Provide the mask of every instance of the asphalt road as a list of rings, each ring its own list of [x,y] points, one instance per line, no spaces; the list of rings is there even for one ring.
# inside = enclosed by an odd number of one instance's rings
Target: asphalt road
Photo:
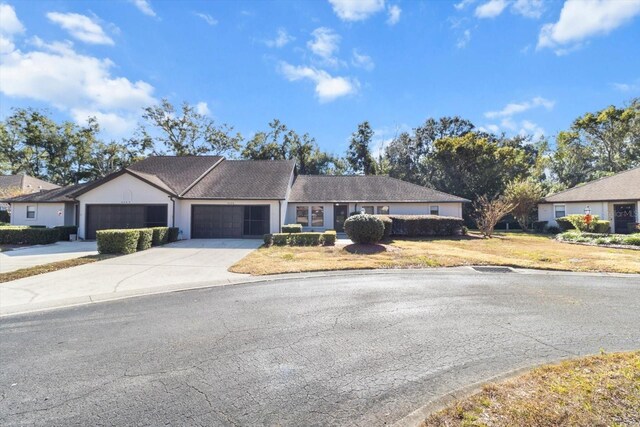
[[[0,425],[14,425],[334,425],[382,425],[396,421],[432,399],[459,388],[509,370],[577,355],[640,348],[640,279],[597,276],[506,274],[421,274],[400,272],[391,274],[290,280],[212,288],[151,296],[0,319]]]

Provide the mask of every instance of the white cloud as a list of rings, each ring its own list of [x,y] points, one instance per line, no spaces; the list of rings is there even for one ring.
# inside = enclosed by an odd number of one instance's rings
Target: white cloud
[[[465,48],[471,39],[471,31],[467,28],[458,39],[456,46],[459,48]]]
[[[131,0],[132,3],[144,14],[152,17],[156,17],[156,13],[155,12],[152,8],[150,4],[147,0]]]
[[[479,18],[494,18],[500,15],[504,11],[508,4],[506,0],[490,0],[478,6],[475,10],[475,16]]]
[[[283,28],[278,28],[276,38],[271,40],[266,40],[265,43],[268,47],[282,48],[289,43],[295,40],[295,37],[289,35],[287,31]]]
[[[457,10],[462,10],[464,9],[471,4],[472,4],[477,0],[463,0],[458,3],[454,4],[454,8]]]
[[[198,12],[194,14],[199,17],[205,21],[208,25],[213,26],[217,25],[219,21],[209,14]]]
[[[113,41],[103,30],[101,26],[88,16],[74,13],[68,13],[50,12],[45,15],[52,22],[59,25],[69,33],[75,39],[91,44],[99,44],[114,45]]]
[[[109,135],[116,136],[123,136],[130,135],[137,125],[139,116],[133,112],[117,113],[109,112],[107,113],[95,110],[83,109],[71,109],[70,113],[76,123],[80,125],[86,124],[89,117],[95,117],[100,125],[100,128],[105,130]]]
[[[521,128],[518,133],[523,136],[532,135],[534,139],[538,139],[544,136],[545,130],[537,124],[527,120],[523,120],[521,123]]]
[[[210,114],[210,111],[206,102],[202,101],[196,104],[196,112],[199,114],[204,115],[206,116]]]
[[[3,19],[0,19],[0,35],[7,37],[10,37],[16,34],[24,33],[25,29],[23,25],[16,15],[14,7],[8,4],[1,3],[0,6],[0,17]]]
[[[581,42],[592,36],[606,34],[632,20],[636,15],[640,14],[640,0],[566,0],[560,13],[559,20],[555,23],[548,23],[543,26],[539,34],[537,48],[555,48],[557,54],[566,53],[579,46]],[[568,48],[561,48],[568,45]]]
[[[153,96],[154,87],[143,81],[131,81],[124,77],[112,76],[112,70],[115,64],[108,58],[101,59],[75,52],[72,42],[59,42],[47,43],[36,37],[31,40],[34,49],[25,52],[15,49],[3,52],[0,56],[3,83],[0,87],[0,92],[7,97],[23,98],[45,102],[62,111],[70,113],[77,121],[89,114],[103,118],[102,126],[109,133],[118,133],[127,126],[135,123],[141,108],[158,102]]]
[[[634,82],[630,83],[611,83],[611,85],[614,89],[619,91],[622,92],[633,92],[640,91],[640,79],[639,79]]]
[[[500,125],[494,124],[489,124],[479,127],[479,130],[495,134],[499,134],[503,132],[507,133],[516,134],[524,136],[531,135],[535,140],[545,135],[545,130],[537,124],[528,120],[524,120],[517,122],[508,117],[501,120]]]
[[[332,6],[334,11],[342,21],[359,21],[367,19],[372,15],[381,11],[384,10],[385,4],[385,0],[329,0],[329,2]]]
[[[540,18],[544,9],[544,4],[542,0],[516,0],[513,4],[511,8],[511,12],[530,18]]]
[[[352,54],[352,58],[351,62],[354,66],[365,69],[365,70],[370,71],[374,69],[375,65],[371,57],[365,54],[360,53],[357,49],[353,49]]]
[[[344,77],[334,77],[325,71],[310,67],[302,66],[295,66],[282,61],[280,64],[280,72],[290,81],[309,80],[315,83],[315,89],[316,95],[321,102],[329,102],[341,97],[356,93],[359,87],[359,82],[355,79]]]
[[[391,5],[388,9],[388,15],[387,24],[392,25],[394,25],[398,23],[400,19],[401,13],[402,11],[400,7],[396,5]]]
[[[538,107],[543,107],[548,110],[550,110],[555,106],[555,101],[549,100],[542,97],[535,97],[529,101],[518,103],[508,103],[502,110],[496,111],[490,111],[483,114],[488,118],[508,118],[512,116],[529,110]],[[504,127],[509,127],[508,125]]]
[[[313,39],[312,39],[307,42],[307,46],[313,53],[332,65],[338,64],[333,55],[339,50],[339,45],[341,37],[332,30],[325,27],[319,27],[312,32]]]

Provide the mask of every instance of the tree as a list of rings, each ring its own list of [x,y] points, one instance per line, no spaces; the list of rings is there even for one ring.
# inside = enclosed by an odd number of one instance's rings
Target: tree
[[[376,163],[370,151],[370,144],[374,133],[368,121],[364,121],[358,125],[357,131],[352,134],[349,148],[348,149],[346,159],[352,170],[357,174],[372,175],[376,175]]]
[[[515,206],[511,212],[523,230],[528,231],[531,218],[531,214],[543,196],[543,190],[541,184],[530,178],[525,180],[516,180],[509,183],[505,191],[505,200]]]
[[[162,146],[171,154],[179,156],[208,154],[232,156],[239,150],[242,137],[239,133],[232,135],[233,128],[225,124],[218,127],[211,118],[197,112],[196,108],[185,102],[181,105],[179,112],[167,99],[163,99],[160,104],[144,108],[143,118],[147,125],[151,127],[151,132],[143,124],[139,130],[140,145],[150,140],[154,142],[154,153],[159,154],[165,153],[157,146]]]
[[[474,219],[478,228],[485,237],[491,238],[496,225],[501,219],[515,208],[515,204],[508,202],[505,198],[499,197],[494,197],[493,199],[489,199],[486,195],[482,195],[475,201],[473,205],[475,212]]]

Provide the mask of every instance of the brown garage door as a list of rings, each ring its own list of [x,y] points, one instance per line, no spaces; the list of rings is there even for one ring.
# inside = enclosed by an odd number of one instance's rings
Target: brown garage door
[[[86,239],[96,239],[96,230],[109,229],[136,228],[159,226],[167,226],[167,213],[168,205],[110,205],[94,204],[86,206]]]
[[[239,206],[235,205],[231,206],[213,205],[192,205],[191,238],[235,238],[261,236],[269,232],[269,206]]]

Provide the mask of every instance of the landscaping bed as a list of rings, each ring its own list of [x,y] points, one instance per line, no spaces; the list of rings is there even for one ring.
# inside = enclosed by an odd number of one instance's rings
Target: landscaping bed
[[[383,242],[386,247],[394,249],[369,253],[351,253],[342,246],[328,247],[319,246],[307,247],[292,247],[280,246],[263,247],[253,252],[230,268],[232,272],[260,275],[299,272],[344,270],[442,267],[473,265],[497,265],[515,267],[567,271],[629,273],[640,273],[640,258],[637,251],[628,249],[615,249],[602,247],[566,245],[548,236],[523,233],[496,233],[494,239],[484,239],[473,232],[466,236],[405,239],[391,239]]]
[[[629,235],[617,234],[586,233],[575,230],[571,230],[557,235],[556,239],[561,242],[574,243],[595,246],[599,246],[615,248],[630,249],[640,250],[640,233],[628,234]]]
[[[453,404],[427,418],[423,423],[422,427],[487,426],[538,426],[543,427],[582,426],[625,426],[640,425],[640,351],[628,353],[606,354],[567,361],[558,364],[538,368],[527,374],[498,384],[486,385],[480,392]]]

